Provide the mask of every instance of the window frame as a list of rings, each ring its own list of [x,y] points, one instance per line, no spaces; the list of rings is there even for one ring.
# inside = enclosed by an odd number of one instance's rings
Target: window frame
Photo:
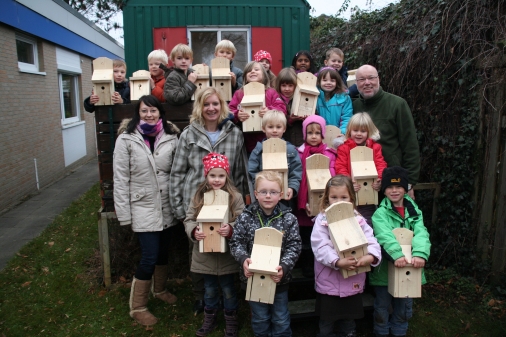
[[[30,73],[41,74],[45,75],[45,72],[39,72],[38,47],[37,41],[36,39],[26,35],[18,33],[16,33],[15,38],[17,43],[18,40],[32,45],[34,64],[19,61],[18,57],[18,68],[20,72],[25,72]],[[17,45],[16,47],[16,57],[17,55]]]
[[[191,49],[193,49],[192,45],[191,32],[217,32],[217,39],[216,44],[222,40],[222,31],[246,32],[247,36],[246,44],[247,48],[246,52],[247,60],[246,64],[251,61],[251,51],[252,35],[251,26],[222,26],[218,25],[216,26],[204,26],[206,27],[198,26],[187,26],[187,40]]]
[[[58,71],[59,94],[60,98],[60,104],[61,122],[62,126],[70,126],[68,125],[81,122],[80,96],[79,77],[80,75],[74,73],[62,71]],[[76,112],[76,117],[65,118],[65,109],[63,93],[63,75],[71,76],[73,79],[75,91],[74,96],[74,101]]]

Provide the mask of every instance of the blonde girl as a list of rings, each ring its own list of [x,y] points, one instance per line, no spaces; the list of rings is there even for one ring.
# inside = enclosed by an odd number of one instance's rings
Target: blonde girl
[[[337,144],[337,158],[335,162],[335,170],[336,174],[342,174],[351,177],[351,166],[350,151],[358,146],[365,146],[372,149],[374,162],[378,174],[378,178],[372,187],[375,191],[380,191],[383,170],[388,166],[383,157],[381,145],[377,142],[380,138],[379,130],[377,129],[368,113],[361,112],[353,115],[348,124],[345,136],[345,141],[342,145]],[[366,219],[370,224],[372,215],[376,209],[376,205],[363,205],[356,208]],[[357,182],[353,181],[355,193],[359,191],[361,187]]]
[[[219,235],[228,239],[232,237],[234,221],[244,208],[243,198],[233,183],[230,177],[230,167],[227,157],[221,154],[211,152],[202,159],[205,179],[198,187],[195,195],[192,200],[184,222],[186,232],[193,244],[191,272],[203,275],[205,292],[204,299],[205,306],[204,311],[204,321],[202,325],[196,332],[196,336],[205,336],[212,332],[217,326],[217,313],[220,306],[219,288],[221,288],[223,295],[224,314],[226,323],[226,336],[237,336],[238,330],[237,314],[238,300],[234,284],[234,276],[238,271],[237,265],[233,257],[227,253],[199,253],[199,242],[207,236],[201,231],[196,219],[204,204],[204,194],[209,191],[221,189],[229,194],[229,215],[230,223],[223,223],[217,231]]]
[[[364,315],[361,294],[364,289],[366,274],[362,273],[344,278],[339,269],[354,270],[359,267],[368,265],[377,266],[381,260],[381,250],[371,228],[360,214],[355,211],[355,217],[366,237],[368,242],[368,254],[358,259],[350,257],[341,260],[331,240],[325,215],[325,209],[336,202],[349,202],[355,205],[355,195],[351,179],[343,175],[337,175],[328,181],[325,191],[320,203],[320,213],[316,218],[314,227],[311,237],[311,244],[315,257],[315,288],[317,292],[316,311],[320,316],[319,327],[321,337],[333,336],[334,325],[337,325],[338,336],[355,336],[355,319],[362,319]]]

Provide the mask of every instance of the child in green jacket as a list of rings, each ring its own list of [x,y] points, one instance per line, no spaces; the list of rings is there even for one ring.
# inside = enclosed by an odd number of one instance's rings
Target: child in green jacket
[[[429,233],[424,225],[422,213],[414,201],[406,194],[408,189],[408,172],[403,168],[395,166],[384,169],[381,189],[386,196],[372,217],[373,228],[375,236],[382,248],[383,254],[383,261],[370,274],[369,282],[375,289],[376,296],[374,304],[374,332],[377,337],[394,336],[405,336],[408,328],[408,321],[412,316],[413,299],[409,298],[394,298],[388,292],[388,268],[387,261],[394,262],[396,267],[405,267],[407,262],[400,245],[391,231],[396,228],[406,228],[414,232],[412,243],[412,263],[415,268],[423,268],[429,257],[431,244],[429,240]],[[422,270],[422,284],[426,283],[425,277]],[[389,305],[393,306],[393,313],[389,314]]]

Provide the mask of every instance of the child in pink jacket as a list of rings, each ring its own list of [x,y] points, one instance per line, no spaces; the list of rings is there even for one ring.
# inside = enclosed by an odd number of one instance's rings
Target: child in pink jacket
[[[302,165],[302,177],[297,198],[297,206],[293,213],[296,215],[299,225],[300,234],[302,239],[302,251],[299,264],[302,266],[303,276],[313,278],[314,276],[314,270],[313,265],[314,257],[311,250],[310,243],[311,232],[313,228],[313,224],[312,217],[307,214],[308,194],[308,189],[306,165],[306,159],[314,154],[322,154],[326,156],[330,159],[330,164],[329,169],[332,177],[335,175],[335,171],[336,151],[332,148],[328,147],[324,142],[326,126],[325,121],[321,116],[316,115],[312,115],[303,120],[302,127],[302,133],[304,142],[298,149]]]
[[[362,273],[345,278],[341,274],[340,269],[354,270],[359,267],[368,265],[377,266],[381,260],[381,248],[373,234],[373,231],[362,216],[355,211],[355,217],[366,237],[368,242],[368,254],[358,259],[351,257],[340,259],[338,254],[330,238],[325,212],[326,208],[339,201],[346,201],[355,205],[355,193],[351,179],[343,175],[337,175],[329,180],[320,204],[320,214],[317,216],[311,237],[311,244],[315,259],[314,267],[315,271],[315,288],[317,292],[316,307],[316,313],[320,315],[319,327],[320,331],[319,337],[333,336],[335,322],[339,332],[338,336],[355,336],[355,319],[363,318],[364,314],[361,294],[364,290],[366,275]]]
[[[248,63],[245,67],[243,77],[245,86],[246,85],[251,82],[258,82],[264,84],[265,88],[265,106],[258,112],[261,118],[267,110],[277,110],[283,112],[287,118],[288,118],[285,104],[276,91],[276,90],[270,87],[270,82],[269,77],[263,66],[259,63],[254,61]],[[234,115],[234,123],[244,122],[250,115],[243,110],[240,104],[244,96],[243,87],[235,92],[233,97],[229,104],[229,109]],[[248,154],[252,152],[258,142],[262,142],[265,138],[265,134],[262,132],[248,132],[244,134],[245,145]]]

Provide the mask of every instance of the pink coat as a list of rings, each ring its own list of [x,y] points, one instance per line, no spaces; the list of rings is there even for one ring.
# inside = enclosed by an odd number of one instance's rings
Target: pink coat
[[[327,146],[327,148],[323,154],[329,158],[330,160],[330,168],[329,166],[330,172],[332,177],[336,175],[335,169],[335,165],[336,157],[337,157],[336,150]],[[301,146],[297,148],[301,159],[301,161],[307,159],[302,157],[305,147],[305,143],[301,145]]]
[[[283,112],[287,116],[286,106],[283,100],[280,98],[278,93],[272,88],[268,88],[265,92],[265,105],[268,109],[273,110],[277,110]],[[265,137],[265,133],[255,132],[249,132],[244,134],[244,138],[247,151],[250,153],[255,147],[257,143],[262,141]],[[244,96],[244,91],[241,89],[235,92],[233,97],[229,104],[229,109],[234,115],[234,123],[239,123],[238,117],[239,107],[242,100]]]
[[[351,296],[363,292],[366,278],[365,272],[345,279],[337,267],[335,267],[335,263],[340,258],[334,247],[329,235],[328,227],[324,213],[320,213],[316,218],[311,237],[311,245],[315,258],[314,269],[315,267],[315,288],[318,293],[334,296],[345,297]],[[381,261],[381,248],[373,234],[373,230],[367,223],[365,219],[356,212],[355,216],[368,241],[368,253],[372,255],[378,260],[371,266],[377,266]]]

